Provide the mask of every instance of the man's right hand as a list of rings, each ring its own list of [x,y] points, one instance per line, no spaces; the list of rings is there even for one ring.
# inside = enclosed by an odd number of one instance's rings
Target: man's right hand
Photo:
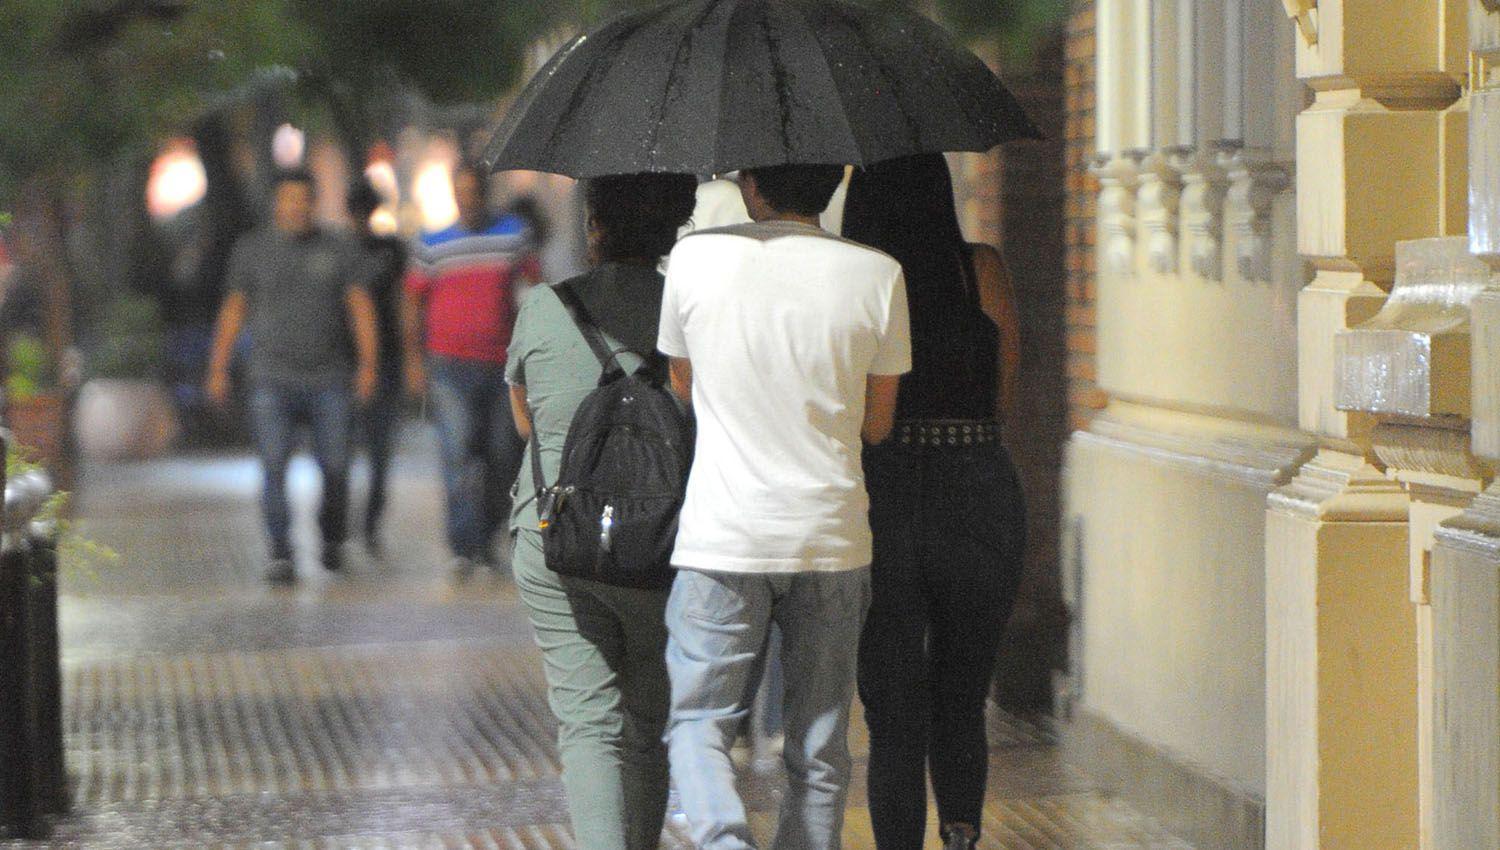
[[[415,398],[425,397],[427,390],[427,374],[425,365],[420,357],[407,357],[405,364],[405,380],[407,391]]]
[[[205,390],[209,399],[216,405],[226,406],[230,399],[230,379],[227,369],[211,369],[205,384]]]

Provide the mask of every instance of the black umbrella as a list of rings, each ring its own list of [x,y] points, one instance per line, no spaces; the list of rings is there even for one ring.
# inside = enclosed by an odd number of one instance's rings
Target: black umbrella
[[[832,0],[684,0],[620,17],[568,43],[528,84],[492,140],[486,160],[494,170],[527,169],[582,177],[641,172],[714,173],[784,163],[867,164],[913,153],[986,150],[1012,139],[1039,135],[1019,105],[993,72],[938,25],[912,12],[879,12]]]

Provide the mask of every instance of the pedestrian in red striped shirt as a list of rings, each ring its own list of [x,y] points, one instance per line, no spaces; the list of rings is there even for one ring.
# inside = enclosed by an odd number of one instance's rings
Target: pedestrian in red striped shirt
[[[492,213],[486,176],[475,166],[463,165],[454,173],[453,186],[460,217],[452,227],[422,236],[405,282],[406,383],[413,394],[430,397],[439,434],[447,508],[447,541],[454,559],[452,569],[456,580],[468,579],[481,563],[500,568],[491,543],[509,515],[510,496],[524,448],[511,419],[504,370],[520,289],[541,277],[530,234],[522,218]]]

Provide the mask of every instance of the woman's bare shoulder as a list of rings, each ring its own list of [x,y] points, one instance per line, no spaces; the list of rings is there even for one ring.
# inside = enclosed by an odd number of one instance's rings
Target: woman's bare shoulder
[[[969,243],[969,247],[975,263],[977,272],[982,274],[987,270],[1003,270],[1004,262],[1001,252],[995,247],[987,243]]]

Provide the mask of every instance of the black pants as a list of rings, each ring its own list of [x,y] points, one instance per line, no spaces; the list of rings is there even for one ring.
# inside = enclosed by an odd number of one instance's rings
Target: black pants
[[[363,435],[370,462],[370,480],[367,507],[364,519],[364,531],[367,537],[374,537],[378,530],[388,501],[388,488],[389,470],[397,433],[401,420],[402,390],[398,379],[383,376],[379,389],[363,411]]]
[[[1025,523],[1022,493],[1007,454],[999,442],[970,447],[921,448],[893,443],[864,450],[864,463],[874,538],[873,599],[859,653],[859,690],[870,732],[869,805],[879,850],[921,850],[927,822],[926,773],[930,770],[941,824],[965,823],[979,829],[987,776],[987,749],[984,709],[1000,638],[1010,614],[1021,573]]]

